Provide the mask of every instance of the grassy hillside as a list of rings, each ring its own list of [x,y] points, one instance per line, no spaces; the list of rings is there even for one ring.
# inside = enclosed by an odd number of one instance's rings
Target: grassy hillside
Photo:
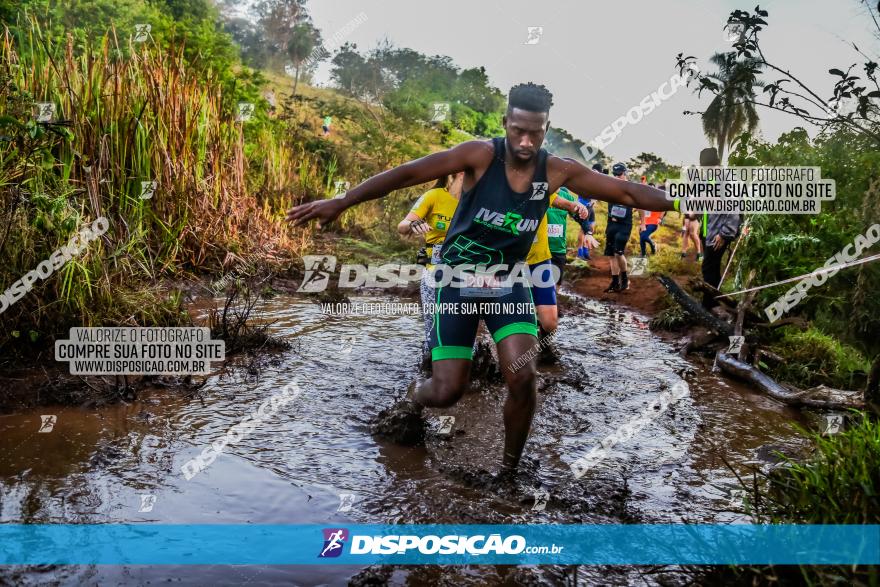
[[[0,354],[13,355],[41,348],[72,325],[175,324],[186,321],[177,292],[161,284],[191,275],[222,273],[229,256],[263,248],[276,260],[295,259],[313,238],[310,229],[292,232],[282,220],[285,210],[301,201],[332,196],[336,180],[356,183],[367,175],[408,158],[440,148],[440,132],[423,124],[398,119],[384,109],[302,84],[295,100],[289,99],[289,80],[238,66],[232,86],[213,71],[189,63],[182,52],[129,42],[124,48],[112,33],[101,37],[83,51],[76,51],[70,36],[64,43],[46,34],[35,20],[28,26],[6,31],[0,42],[0,214],[2,226],[0,281],[8,288],[65,245],[76,232],[103,216],[110,229],[60,266],[31,280],[5,299],[0,320]],[[419,190],[412,190],[346,214],[340,225],[356,238],[388,242],[390,225]],[[329,112],[334,117],[333,134],[325,139],[320,130],[321,117]],[[254,104],[253,116],[246,120],[237,120],[240,102]],[[50,104],[55,113],[38,120],[33,103]],[[142,182],[156,182],[152,197],[142,197]]]

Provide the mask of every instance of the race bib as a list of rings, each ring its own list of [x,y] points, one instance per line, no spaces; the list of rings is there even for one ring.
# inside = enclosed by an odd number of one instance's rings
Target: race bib
[[[548,237],[561,237],[563,234],[563,224],[548,224]]]
[[[484,275],[464,274],[464,282],[460,292],[461,297],[502,297],[511,293],[513,287],[503,286],[504,280],[492,275]]]
[[[613,205],[610,211],[610,215],[618,218],[622,218],[626,217],[627,213],[627,207],[619,205]]]

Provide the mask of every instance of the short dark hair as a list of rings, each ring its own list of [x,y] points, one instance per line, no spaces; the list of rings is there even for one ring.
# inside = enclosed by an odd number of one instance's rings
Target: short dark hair
[[[530,82],[513,86],[509,92],[508,101],[508,109],[517,108],[533,112],[548,112],[553,103],[552,98],[552,93],[543,85],[538,85]]]

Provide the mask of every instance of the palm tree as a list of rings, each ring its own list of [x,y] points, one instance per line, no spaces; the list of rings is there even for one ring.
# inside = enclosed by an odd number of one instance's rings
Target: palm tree
[[[717,73],[708,74],[707,77],[717,82],[716,95],[702,115],[703,130],[707,138],[714,143],[722,160],[727,147],[732,146],[738,136],[745,132],[753,132],[758,126],[759,118],[755,105],[755,88],[765,84],[756,78],[760,70],[755,59],[736,60],[736,53],[715,53],[709,61],[719,68]]]

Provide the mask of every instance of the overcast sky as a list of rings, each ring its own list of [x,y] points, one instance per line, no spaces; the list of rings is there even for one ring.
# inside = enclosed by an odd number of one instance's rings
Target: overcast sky
[[[428,54],[450,55],[461,68],[485,66],[492,84],[505,94],[513,84],[529,81],[545,84],[554,94],[551,122],[587,142],[675,74],[674,57],[680,52],[698,57],[701,70],[709,71],[708,56],[729,47],[722,29],[730,10],[753,9],[758,0],[739,2],[728,0],[622,0],[607,2],[544,0],[446,0],[438,3],[413,0],[311,0],[307,6],[326,39],[363,11],[368,18],[346,38],[362,49],[372,48],[381,39]],[[762,45],[769,60],[790,68],[794,75],[830,94],[832,84],[828,69],[862,62],[849,43],[854,42],[877,61],[880,44],[873,38],[864,6],[857,0],[770,0],[759,5],[769,12],[769,27],[762,32]],[[682,110],[702,110],[708,102],[707,93],[701,100],[684,88],[635,125],[628,125],[605,151],[623,161],[643,151],[653,152],[674,163],[695,163],[699,150],[707,145],[698,116],[682,116]],[[799,122],[794,116],[761,109],[761,133],[772,141]],[[544,27],[538,44],[525,44],[528,27]],[[317,82],[327,83],[329,67],[326,61],[318,71]]]

